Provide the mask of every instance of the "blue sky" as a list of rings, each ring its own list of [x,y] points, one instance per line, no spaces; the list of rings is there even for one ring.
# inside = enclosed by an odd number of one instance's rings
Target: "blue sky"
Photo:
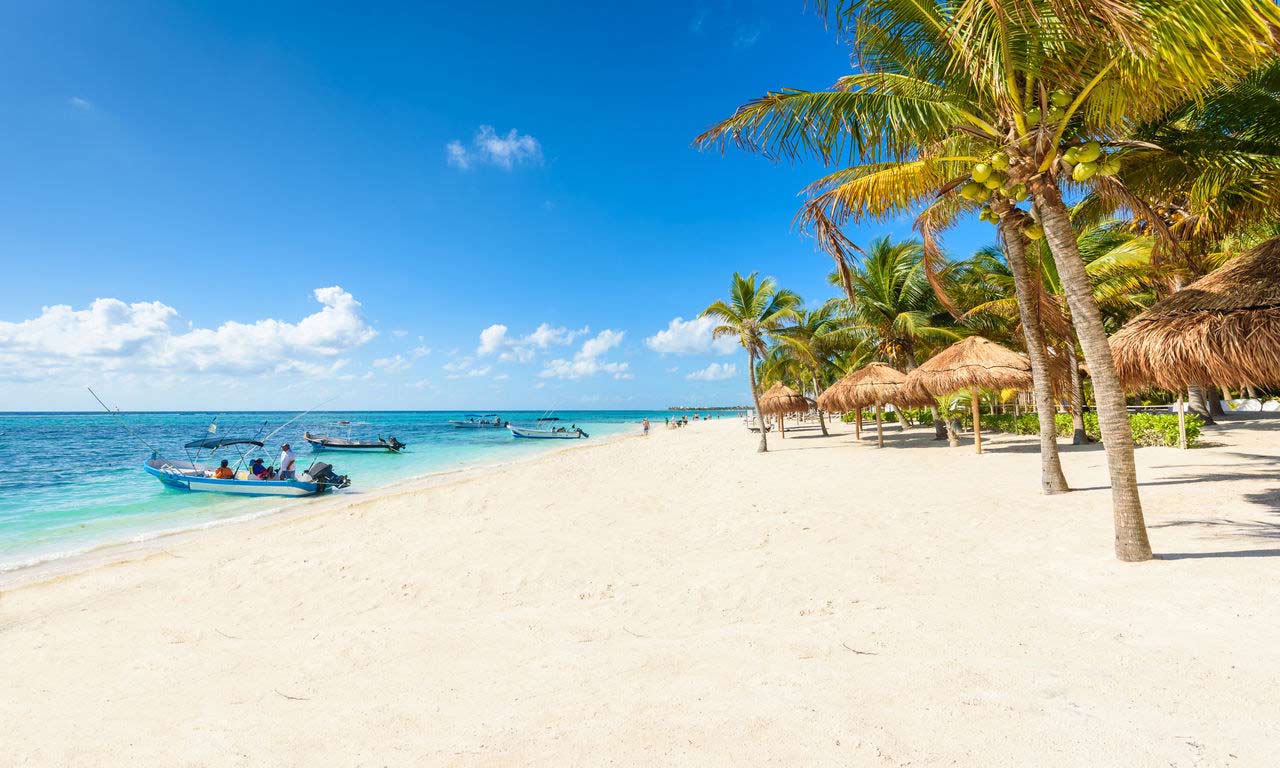
[[[816,303],[829,296],[826,259],[790,229],[799,189],[822,169],[693,150],[690,139],[736,105],[773,87],[824,88],[848,69],[848,53],[803,2],[734,2],[696,4],[405,4],[251,3],[7,3],[0,12],[0,153],[0,262],[6,278],[0,303],[0,410],[89,408],[83,385],[94,384],[126,408],[292,408],[335,395],[340,408],[663,407],[672,403],[739,403],[746,398],[744,355],[713,346],[689,319],[725,291],[731,272],[761,270]],[[950,238],[958,253],[974,248],[987,233],[974,227]],[[910,234],[901,224],[865,227],[857,237]]]

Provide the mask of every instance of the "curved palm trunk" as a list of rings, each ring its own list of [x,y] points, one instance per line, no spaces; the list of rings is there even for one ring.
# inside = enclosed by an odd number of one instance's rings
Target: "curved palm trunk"
[[[1216,416],[1225,416],[1225,412],[1222,405],[1222,401],[1225,396],[1226,388],[1220,387],[1213,387],[1209,389],[1209,412],[1211,417]]]
[[[818,407],[817,412],[821,430],[822,436],[829,436],[829,434],[824,419],[822,409]],[[815,396],[815,400],[819,393],[817,380],[816,376],[811,377]]]
[[[1112,489],[1115,552],[1118,559],[1131,562],[1150,560],[1152,556],[1138,490],[1131,428],[1123,390],[1119,382],[1109,344],[1071,224],[1068,210],[1055,183],[1042,174],[1031,179],[1037,217],[1044,230],[1054,258],[1086,361],[1090,367],[1101,433],[1107,459]]]
[[[1040,282],[1032,279],[1026,256],[1026,239],[1014,220],[1002,216],[1000,230],[1004,242],[1008,265],[1013,276],[1021,324],[1032,372],[1033,387],[1040,430],[1041,478],[1042,491],[1046,494],[1056,494],[1070,490],[1062,469],[1056,439],[1056,408],[1044,335],[1040,314]]]
[[[940,414],[939,410],[936,405],[930,406],[930,412],[933,419],[934,433],[935,431],[934,440],[940,440],[947,439],[947,431],[945,423]]]
[[[757,421],[760,431],[760,440],[758,448],[758,452],[767,452],[767,439],[766,430],[767,424],[760,407],[759,395],[754,367],[755,355],[749,353],[749,365],[748,369],[750,386],[757,417]]]

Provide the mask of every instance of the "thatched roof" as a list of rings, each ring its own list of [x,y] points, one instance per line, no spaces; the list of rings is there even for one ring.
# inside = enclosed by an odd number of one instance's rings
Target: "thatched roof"
[[[843,379],[841,379],[819,394],[816,400],[816,404],[821,410],[829,412],[839,412],[845,410],[842,402],[840,398],[840,390]]]
[[[760,409],[763,414],[771,415],[797,413],[806,413],[812,406],[811,402],[800,394],[778,382],[760,396]]]
[[[906,375],[886,364],[877,362],[869,364],[843,378],[838,384],[841,388],[839,392],[839,400],[848,411],[875,405],[896,402],[902,385],[906,380]]]
[[[955,343],[929,360],[912,372],[908,393],[917,393],[920,388],[935,395],[945,395],[977,387],[991,389],[1030,389],[1032,385],[1031,368],[1028,358],[980,336],[972,336]]]
[[[1118,375],[1129,389],[1152,385],[1176,391],[1199,385],[1273,386],[1280,383],[1280,237],[1262,244],[1152,306],[1149,310],[1135,317],[1110,339]]]

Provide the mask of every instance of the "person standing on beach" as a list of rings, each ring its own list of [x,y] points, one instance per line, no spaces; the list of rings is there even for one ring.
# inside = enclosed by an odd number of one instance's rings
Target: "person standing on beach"
[[[295,479],[295,455],[288,443],[284,443],[281,447],[282,452],[280,457],[279,464],[280,468],[278,478],[282,480]]]
[[[648,436],[650,429],[650,423],[647,417],[643,419],[642,426],[642,431],[643,435]]]

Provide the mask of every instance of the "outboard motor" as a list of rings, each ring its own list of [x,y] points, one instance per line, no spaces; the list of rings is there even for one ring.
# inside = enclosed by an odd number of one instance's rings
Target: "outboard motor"
[[[299,478],[305,482],[318,483],[317,493],[322,493],[330,488],[337,489],[342,489],[350,486],[350,481],[347,475],[337,475],[330,464],[318,461],[312,464]]]
[[[404,443],[398,441],[396,437],[390,436],[388,440],[388,445],[391,450],[397,453],[407,447]]]

